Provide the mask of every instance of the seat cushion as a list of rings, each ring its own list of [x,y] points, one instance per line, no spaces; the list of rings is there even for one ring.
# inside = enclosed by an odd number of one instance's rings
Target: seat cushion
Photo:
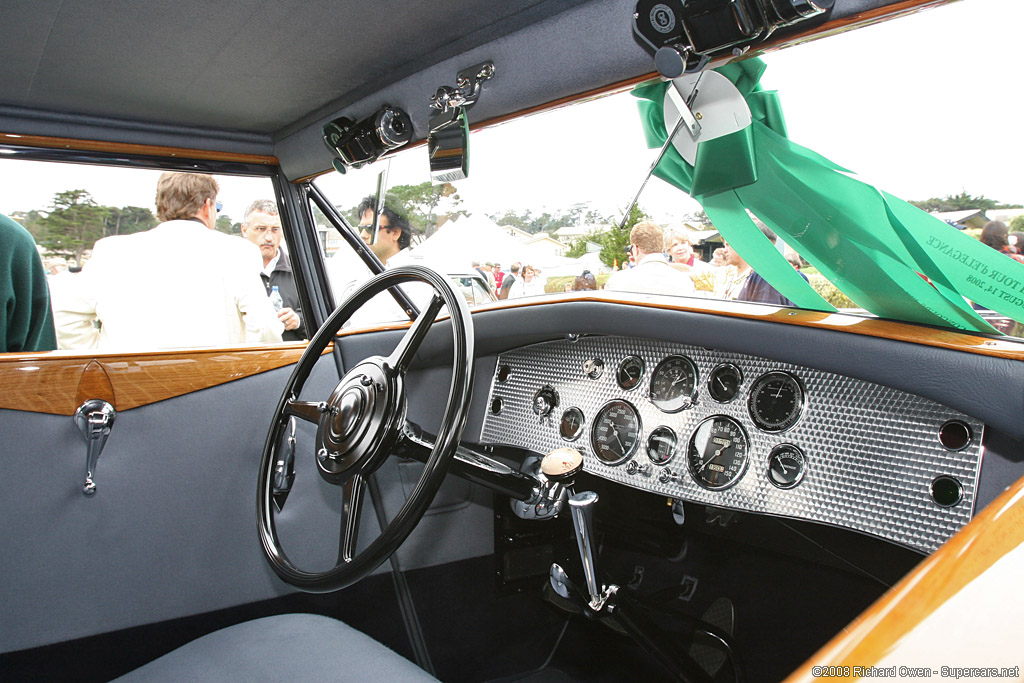
[[[158,681],[352,681],[437,681],[417,666],[371,638],[339,621],[324,616],[305,614],[289,614],[264,618],[235,625],[204,636],[118,679],[125,682]]]

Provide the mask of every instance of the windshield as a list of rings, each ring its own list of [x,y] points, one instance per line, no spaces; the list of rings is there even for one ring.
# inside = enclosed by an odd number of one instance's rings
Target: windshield
[[[658,295],[736,300],[825,311],[835,310],[992,334],[1021,334],[1017,321],[1024,320],[1024,254],[1024,190],[1016,166],[1024,151],[1011,102],[1016,22],[992,19],[1022,12],[1011,0],[969,0],[754,58],[673,85],[657,82],[473,132],[469,178],[449,184],[431,185],[423,147],[405,151],[366,168],[322,177],[315,182],[353,225],[373,225],[374,212],[359,211],[360,201],[376,192],[382,171],[386,171],[385,207],[375,235],[362,231],[386,265],[419,261],[454,276],[475,272],[499,300],[598,288]],[[325,229],[324,245],[337,295],[361,264],[352,261],[343,243]],[[671,135],[682,98],[702,122],[700,145],[687,144],[687,130]],[[950,47],[966,45],[983,59],[954,59]]]

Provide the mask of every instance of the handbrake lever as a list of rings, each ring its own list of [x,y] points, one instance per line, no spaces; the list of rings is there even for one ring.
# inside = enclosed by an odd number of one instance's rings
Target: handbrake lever
[[[599,499],[598,494],[592,490],[574,494],[569,498],[569,502],[578,546],[584,571],[587,587],[590,597],[589,607],[596,612],[600,611],[611,596],[616,594],[619,588],[616,584],[601,587],[597,579],[594,525],[593,517],[594,513],[594,506]]]

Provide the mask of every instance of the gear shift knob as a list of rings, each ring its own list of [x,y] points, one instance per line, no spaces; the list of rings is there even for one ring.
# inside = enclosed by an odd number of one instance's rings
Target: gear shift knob
[[[583,466],[583,456],[578,450],[570,448],[558,448],[548,453],[541,461],[540,471],[550,480],[562,483],[567,482],[566,486],[571,486],[573,480]]]

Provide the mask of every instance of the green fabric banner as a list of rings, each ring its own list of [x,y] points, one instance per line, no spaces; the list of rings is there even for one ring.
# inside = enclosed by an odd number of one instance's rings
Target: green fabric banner
[[[974,310],[965,298],[1015,319],[1024,321],[1024,266],[911,205],[855,178],[851,172],[788,139],[777,92],[760,90],[759,80],[766,66],[760,59],[750,59],[717,69],[744,95],[754,122],[744,130],[698,145],[695,167],[688,164],[671,145],[654,174],[697,198],[723,236],[757,272],[800,307],[818,310],[833,310],[783,259],[745,213],[747,209],[775,231],[854,302],[877,316],[974,331],[997,333]],[[647,143],[652,147],[660,147],[667,137],[662,103],[668,83],[655,83],[635,88]]]

